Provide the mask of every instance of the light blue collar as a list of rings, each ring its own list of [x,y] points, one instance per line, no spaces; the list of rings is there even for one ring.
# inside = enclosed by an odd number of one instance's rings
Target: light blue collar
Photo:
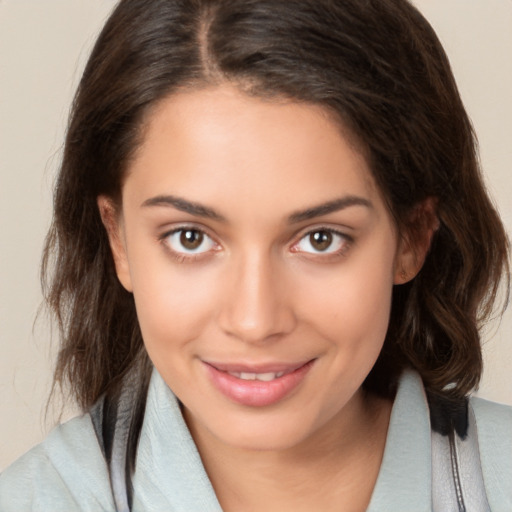
[[[407,371],[402,375],[392,411],[383,460],[371,501],[367,511],[372,512],[392,511],[397,512],[430,512],[432,508],[431,485],[431,433],[429,411],[422,382],[418,374],[412,371]]]
[[[145,418],[141,433],[134,484],[134,512],[145,510],[157,510],[222,512],[195,445],[182,416],[178,401],[155,369],[151,380]],[[391,511],[396,512],[410,512],[412,506],[416,512],[431,511],[431,457],[429,412],[421,380],[415,372],[405,372],[401,379],[391,416],[383,461],[368,511],[373,512]]]
[[[145,417],[141,433],[137,459],[136,471],[133,479],[134,491],[133,512],[152,510],[191,512],[199,511],[210,512],[223,512],[205,470],[194,442],[182,416],[178,401],[155,369],[151,379]]]

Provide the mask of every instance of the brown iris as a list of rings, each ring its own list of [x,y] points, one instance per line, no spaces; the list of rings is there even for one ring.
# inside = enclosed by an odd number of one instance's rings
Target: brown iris
[[[317,231],[309,234],[310,243],[313,248],[318,251],[324,251],[330,247],[333,240],[333,236],[331,232],[327,231]]]
[[[180,237],[180,242],[182,246],[186,249],[190,250],[194,250],[198,248],[202,244],[204,237],[202,232],[195,230],[188,230],[182,230]]]

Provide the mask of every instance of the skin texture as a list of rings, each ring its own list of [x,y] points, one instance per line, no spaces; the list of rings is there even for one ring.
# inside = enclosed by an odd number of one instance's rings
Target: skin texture
[[[248,97],[225,84],[216,88],[173,95],[157,106],[147,118],[143,142],[130,167],[122,191],[122,207],[117,212],[108,197],[97,200],[110,238],[119,279],[126,289],[133,292],[145,345],[153,363],[183,404],[184,414],[224,510],[309,510],[365,510],[381,464],[391,403],[363,395],[361,385],[381,351],[389,320],[392,286],[415,277],[429,243],[419,244],[419,252],[402,242],[364,159],[340,128],[320,107],[281,100],[266,101]],[[214,387],[205,362],[263,367],[276,364],[294,366],[314,361],[304,377],[284,398],[265,406],[240,405]],[[330,212],[296,215],[321,205],[349,197],[355,203]],[[195,252],[184,247],[181,229],[193,229],[192,236],[205,235]],[[311,232],[332,241],[318,251],[312,241]],[[183,200],[203,207],[194,211]]]

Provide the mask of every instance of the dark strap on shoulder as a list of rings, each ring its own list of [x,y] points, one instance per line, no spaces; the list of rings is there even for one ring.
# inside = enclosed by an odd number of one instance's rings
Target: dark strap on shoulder
[[[475,417],[473,411],[466,403],[466,411],[461,413],[466,417],[464,429],[462,419],[458,418],[459,432],[454,423],[450,431],[446,432],[445,428],[453,419],[440,417],[440,409],[431,412],[432,426],[432,496],[434,512],[490,512],[482,474]]]
[[[89,411],[97,439],[108,468],[113,498],[117,512],[129,512],[132,506],[133,492],[132,477],[135,469],[136,453],[143,421],[149,378],[141,384],[135,375],[124,380],[121,391],[113,396],[103,395]]]
[[[427,397],[430,413],[430,419],[432,430],[447,437],[450,433],[455,432],[462,440],[466,437],[468,430],[468,399],[466,398],[456,401],[452,401],[431,393],[427,393]]]
[[[131,474],[127,469],[127,443],[130,425],[130,411],[126,409],[126,401],[120,403],[103,396],[90,411],[92,422],[108,468],[112,493],[117,512],[127,512],[131,511],[132,493]]]

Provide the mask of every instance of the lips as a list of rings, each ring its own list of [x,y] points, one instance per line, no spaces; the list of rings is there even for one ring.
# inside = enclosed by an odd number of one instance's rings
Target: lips
[[[278,364],[256,365],[232,364],[203,362],[206,371],[214,387],[230,400],[242,405],[253,407],[264,407],[278,402],[287,396],[299,386],[313,365],[314,359],[304,362],[293,364]]]

